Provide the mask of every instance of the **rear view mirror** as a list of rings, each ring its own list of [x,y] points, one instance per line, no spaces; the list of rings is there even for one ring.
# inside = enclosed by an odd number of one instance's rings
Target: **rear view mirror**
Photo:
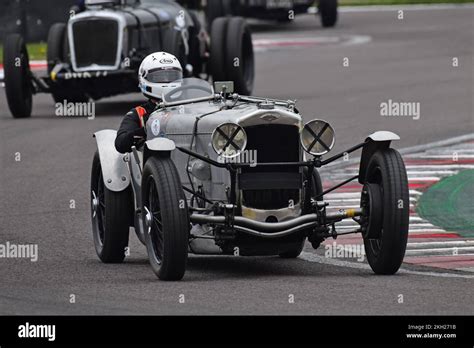
[[[214,89],[215,93],[220,94],[222,93],[225,94],[233,93],[234,91],[234,82],[232,81],[217,81],[215,82],[214,83]]]

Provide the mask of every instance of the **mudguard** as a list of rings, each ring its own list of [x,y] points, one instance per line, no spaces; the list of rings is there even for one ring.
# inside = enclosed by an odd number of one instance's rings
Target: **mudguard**
[[[378,131],[369,135],[366,139],[366,143],[362,150],[359,172],[359,183],[364,184],[365,180],[366,170],[371,157],[374,153],[380,149],[384,149],[389,148],[392,141],[400,140],[400,137],[396,134],[392,132],[388,131]]]
[[[158,137],[150,140],[146,141],[146,148],[151,151],[165,152],[174,151],[176,148],[175,142],[167,138],[162,137]]]
[[[124,191],[130,184],[130,175],[127,166],[127,164],[124,160],[124,155],[118,152],[115,147],[115,140],[117,131],[113,130],[102,130],[94,134],[97,144],[105,186],[111,191],[118,192]]]

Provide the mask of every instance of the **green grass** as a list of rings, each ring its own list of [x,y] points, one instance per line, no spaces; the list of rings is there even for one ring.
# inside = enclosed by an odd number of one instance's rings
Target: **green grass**
[[[339,4],[342,6],[354,6],[377,5],[389,5],[410,4],[428,4],[451,3],[473,3],[474,0],[339,0]]]
[[[45,60],[46,58],[46,43],[29,43],[31,44],[27,44],[27,48],[29,55],[29,59],[32,60]],[[0,45],[0,64],[3,64],[3,46]]]

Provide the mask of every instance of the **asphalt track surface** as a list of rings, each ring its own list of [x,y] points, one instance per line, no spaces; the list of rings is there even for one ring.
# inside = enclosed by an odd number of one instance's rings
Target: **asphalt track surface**
[[[123,114],[142,98],[136,95],[99,101],[96,108],[97,116],[94,120],[55,117],[51,97],[43,95],[35,97],[34,114],[31,119],[15,120],[8,113],[4,93],[0,92],[1,193],[0,242],[39,244],[39,258],[37,262],[21,259],[0,259],[0,314],[474,314],[472,291],[474,279],[458,276],[442,277],[439,271],[407,265],[402,266],[408,271],[392,276],[376,276],[368,269],[311,262],[314,252],[308,244],[303,259],[285,260],[275,257],[190,257],[187,272],[182,282],[159,282],[149,267],[145,249],[131,232],[130,241],[131,255],[123,265],[102,265],[95,254],[92,241],[89,210],[89,186],[91,161],[95,146],[91,133],[100,129],[117,127]],[[307,120],[316,117],[326,118],[336,129],[338,149],[354,144],[376,129],[388,129],[399,133],[402,139],[396,146],[407,147],[473,132],[473,9],[464,7],[459,9],[406,11],[404,20],[397,20],[397,11],[342,13],[337,29],[324,31],[312,15],[298,17],[295,23],[284,25],[260,23],[254,26],[255,39],[369,36],[370,42],[349,45],[333,42],[294,48],[282,47],[257,53],[257,75],[255,95],[298,99],[298,105]],[[388,100],[421,102],[421,119],[380,117],[380,103]],[[459,57],[459,67],[452,67],[452,57]],[[343,57],[349,57],[349,67],[343,67]],[[15,161],[15,153],[20,153],[22,161]],[[71,199],[75,201],[75,209],[70,208]],[[75,303],[70,303],[71,294],[75,295]],[[296,301],[288,303],[291,293]],[[180,295],[184,295],[185,303],[180,303]]]

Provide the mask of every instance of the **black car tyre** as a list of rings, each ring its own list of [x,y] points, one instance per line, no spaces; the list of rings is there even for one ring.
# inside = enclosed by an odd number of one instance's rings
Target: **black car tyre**
[[[12,34],[7,36],[4,42],[4,78],[7,101],[10,110],[14,118],[26,118],[31,116],[33,88],[31,81],[31,74],[29,66],[29,59],[27,50],[23,38],[18,34]]]
[[[68,42],[66,32],[66,25],[63,23],[55,23],[50,29],[48,33],[47,46],[47,71],[49,76],[57,63],[66,62],[68,58],[67,55],[67,48]],[[86,95],[76,90],[65,90],[65,87],[52,84],[51,89],[52,97],[56,103],[70,102],[73,103],[83,103],[88,101],[89,99]]]
[[[144,219],[147,249],[151,267],[160,280],[181,280],[185,273],[188,255],[189,230],[190,226],[186,199],[178,173],[174,164],[169,156],[162,157],[150,157],[144,166],[142,190],[143,204],[142,211],[149,216]]]
[[[130,218],[133,213],[133,199],[130,187],[121,192],[114,192],[109,190],[105,185],[102,172],[99,154],[97,151],[94,155],[91,176],[91,210],[93,237],[95,248],[98,256],[101,261],[105,263],[122,263],[126,255],[126,249],[128,245],[129,235]]]
[[[50,74],[56,64],[60,62],[64,62],[64,49],[66,26],[64,23],[56,23],[51,26],[48,33],[47,44],[47,69],[48,75]]]
[[[244,19],[240,17],[229,18],[227,29],[226,52],[226,62],[225,67],[228,73],[228,79],[234,81],[235,92],[245,95],[250,95],[253,89],[255,72],[254,56],[252,38],[250,30]]]
[[[238,8],[240,0],[207,0],[207,5],[205,11],[206,21],[208,29],[212,28],[212,25],[215,19],[220,18],[218,17],[233,16],[238,15]]]
[[[211,45],[210,50],[209,73],[212,77],[214,81],[225,81],[227,77],[225,66],[226,60],[226,42],[227,30],[229,19],[222,17],[213,21],[211,31]]]
[[[366,185],[370,185],[371,190],[377,189],[377,194],[372,196],[379,200],[382,207],[381,215],[373,218],[380,218],[380,223],[372,224],[377,227],[377,231],[370,231],[371,238],[365,236],[364,241],[365,250],[368,262],[372,269],[377,274],[393,274],[397,272],[402,263],[406,249],[408,236],[409,220],[409,193],[407,175],[403,160],[400,154],[394,149],[386,148],[388,149],[379,150],[373,154],[368,164],[365,181]],[[374,222],[379,219],[373,219]]]
[[[316,168],[313,170],[312,179],[312,192],[311,197],[315,197],[323,192],[322,189],[322,184],[321,179],[319,173]],[[298,257],[301,253],[304,247],[305,243],[305,239],[303,239],[303,240],[299,246],[293,250],[283,253],[282,252],[279,256],[283,258],[294,258]],[[307,177],[307,170],[305,167],[305,174]]]
[[[323,27],[332,27],[336,24],[338,16],[338,4],[337,0],[319,0],[319,13],[321,17],[321,23]]]

